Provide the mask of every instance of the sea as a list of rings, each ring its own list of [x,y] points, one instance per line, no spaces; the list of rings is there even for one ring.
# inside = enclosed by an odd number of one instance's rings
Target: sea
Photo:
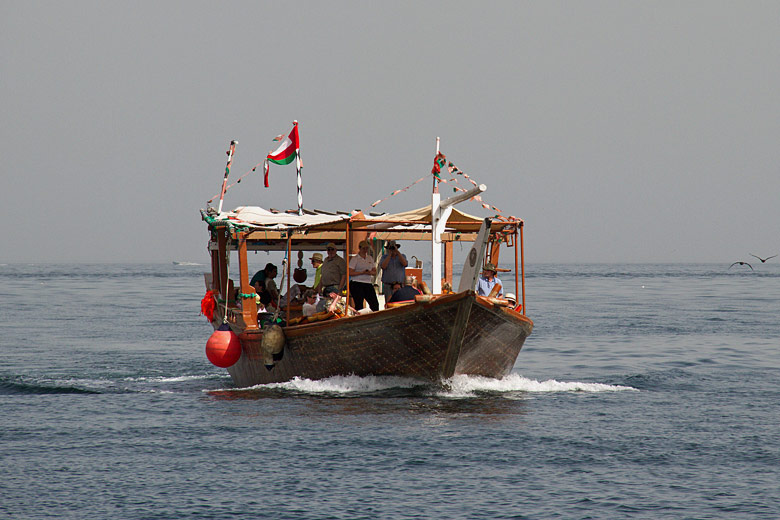
[[[500,380],[464,376],[435,383],[400,378],[347,376],[237,389],[225,370],[210,365],[204,352],[212,327],[199,312],[207,266],[189,262],[158,264],[0,264],[0,519],[775,519],[780,518],[780,261],[748,266],[721,264],[528,264],[526,307],[535,325],[510,375]]]

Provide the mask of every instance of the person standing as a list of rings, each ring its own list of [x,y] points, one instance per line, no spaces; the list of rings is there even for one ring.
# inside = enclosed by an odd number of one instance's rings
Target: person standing
[[[382,275],[383,289],[383,295],[390,295],[392,292],[392,284],[399,281],[402,285],[405,280],[405,269],[408,264],[406,257],[398,251],[400,246],[393,240],[389,240],[386,245],[386,249],[387,253],[381,258],[380,265],[383,271]]]
[[[310,259],[312,266],[315,270],[314,280],[312,288],[315,292],[319,293],[321,287],[320,285],[322,272],[323,258],[322,253],[314,253]]]
[[[373,284],[373,277],[376,273],[374,258],[369,254],[369,243],[364,240],[359,243],[359,252],[351,258],[349,264],[350,286],[350,294],[354,300],[356,309],[361,310],[364,306],[364,301],[367,302],[371,310],[375,312],[379,310],[379,304]]]
[[[496,277],[497,272],[496,268],[492,263],[488,262],[484,266],[482,275],[479,278],[477,282],[477,294],[479,295],[493,297],[501,297],[503,288],[501,281]]]
[[[336,254],[336,244],[331,242],[326,245],[327,254],[322,266],[320,283],[323,288],[323,294],[326,296],[333,292],[340,294],[346,284],[346,272],[347,268],[345,260]]]

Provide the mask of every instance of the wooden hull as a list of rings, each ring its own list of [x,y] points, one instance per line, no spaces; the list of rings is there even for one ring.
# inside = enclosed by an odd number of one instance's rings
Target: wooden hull
[[[270,370],[264,363],[261,349],[262,331],[246,331],[239,334],[243,352],[239,361],[227,370],[238,387],[287,381],[297,377],[316,380],[339,375],[387,375],[439,380],[462,374],[501,378],[510,372],[526,338],[532,332],[533,322],[519,313],[497,305],[471,291],[441,297],[429,302],[419,302],[370,314],[284,328],[286,342],[281,356]]]

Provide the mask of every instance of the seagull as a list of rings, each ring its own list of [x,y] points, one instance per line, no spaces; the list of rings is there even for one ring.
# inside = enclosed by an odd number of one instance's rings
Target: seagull
[[[758,259],[763,263],[764,263],[768,260],[777,256],[778,256],[777,254],[775,255],[770,256],[766,258],[762,258],[758,256],[751,253],[750,255]]]
[[[732,263],[729,269],[735,265],[746,265],[752,269],[750,270],[753,270],[752,266],[749,263],[741,261],[736,262]]]

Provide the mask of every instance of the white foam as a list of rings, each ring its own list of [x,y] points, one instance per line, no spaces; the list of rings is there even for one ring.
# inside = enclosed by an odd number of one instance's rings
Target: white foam
[[[131,377],[125,378],[125,381],[136,382],[149,382],[160,383],[181,382],[197,380],[204,380],[213,379],[216,377],[221,379],[223,376],[216,376],[213,374],[204,374],[200,375],[179,376],[169,377],[158,376],[150,377]]]
[[[502,379],[495,379],[477,376],[457,376],[442,382],[444,389],[434,387],[434,394],[441,397],[473,397],[480,392],[505,393],[530,392],[610,392],[630,390],[637,390],[631,387],[596,383],[547,381],[539,382],[514,373]],[[374,392],[397,388],[430,387],[431,383],[416,379],[387,376],[337,376],[319,380],[313,380],[297,377],[288,382],[264,384],[245,388],[225,388],[217,391],[244,391],[250,389],[280,389],[312,394],[327,393],[345,394]],[[215,390],[203,390],[209,392]]]
[[[560,382],[552,379],[541,382],[524,377],[518,374],[512,374],[502,379],[496,379],[477,376],[456,376],[444,382],[447,390],[438,395],[449,397],[468,397],[473,396],[478,392],[495,392],[499,393],[518,392],[545,392],[549,393],[556,392],[610,392],[632,390],[637,390],[632,387],[594,383],[572,382]]]
[[[412,388],[418,386],[426,386],[430,383],[410,378],[387,376],[370,376],[362,377],[351,375],[353,376],[336,376],[319,380],[314,380],[296,377],[287,382],[256,385],[248,388],[232,389],[220,389],[220,391],[256,389],[282,389],[306,393],[342,393],[340,394],[373,392],[396,388]]]

